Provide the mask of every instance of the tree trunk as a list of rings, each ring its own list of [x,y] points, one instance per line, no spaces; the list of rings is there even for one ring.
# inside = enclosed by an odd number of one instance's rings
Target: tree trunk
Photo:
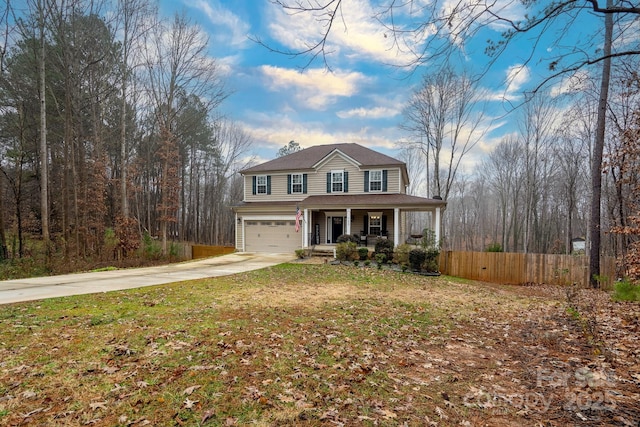
[[[48,263],[50,256],[50,246],[48,196],[48,164],[46,107],[45,50],[44,6],[42,0],[38,0],[38,7],[39,11],[40,41],[39,74],[40,110],[40,150],[41,172],[41,183],[40,193],[41,199],[40,203],[41,213],[42,239],[45,246],[47,261]]]
[[[6,243],[6,239],[4,229],[5,228],[4,221],[4,189],[3,180],[0,176],[0,261],[4,260],[8,258],[8,253]]]
[[[613,14],[609,13],[605,15],[605,36],[603,50],[603,63],[596,129],[591,170],[591,177],[592,191],[590,227],[589,273],[590,283],[593,288],[599,287],[601,234],[601,206],[602,184],[602,163],[605,135],[608,95],[610,79],[613,24]],[[607,0],[607,8],[611,8],[613,4],[612,0]]]

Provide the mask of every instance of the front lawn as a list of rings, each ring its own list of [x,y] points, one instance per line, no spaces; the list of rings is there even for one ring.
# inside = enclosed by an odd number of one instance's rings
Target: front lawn
[[[602,291],[567,291],[556,287],[521,287],[489,285],[446,277],[428,277],[385,270],[323,264],[290,263],[244,274],[133,290],[0,306],[0,425],[110,426],[323,425],[496,425],[636,425],[640,419],[638,407],[640,376],[637,303],[612,303]]]

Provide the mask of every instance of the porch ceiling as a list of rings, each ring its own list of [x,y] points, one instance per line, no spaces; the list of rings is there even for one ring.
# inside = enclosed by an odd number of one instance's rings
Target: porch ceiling
[[[361,194],[351,195],[347,194],[339,195],[334,194],[330,195],[318,195],[310,196],[298,203],[300,207],[309,209],[346,208],[358,209],[359,208],[399,208],[403,210],[428,211],[432,211],[437,207],[443,208],[447,205],[445,201],[403,194]]]

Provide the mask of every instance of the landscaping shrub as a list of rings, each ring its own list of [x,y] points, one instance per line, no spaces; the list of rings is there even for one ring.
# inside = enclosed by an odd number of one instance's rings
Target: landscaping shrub
[[[426,259],[426,251],[421,248],[415,248],[409,251],[409,264],[413,271],[420,271],[422,268],[422,266]]]
[[[360,260],[364,260],[368,259],[369,252],[368,248],[364,247],[361,247],[357,249],[359,257]]]
[[[379,238],[376,240],[374,252],[376,256],[379,254],[383,254],[385,257],[385,261],[389,261],[393,259],[393,254],[394,244],[392,240]]]
[[[336,239],[336,243],[339,243],[352,242],[357,244],[359,241],[359,236],[355,235],[343,234]]]
[[[432,248],[430,249],[426,249],[425,252],[426,257],[423,265],[423,269],[427,272],[431,273],[435,273],[439,272],[439,256],[440,252],[439,249]]]
[[[401,266],[409,266],[410,264],[409,254],[413,247],[408,244],[402,244],[395,248],[393,258],[393,262]]]
[[[436,235],[434,231],[428,228],[423,229],[423,234],[420,243],[423,248],[429,248],[438,247],[440,243],[436,241]]]
[[[356,243],[350,241],[347,242],[339,243],[336,246],[336,258],[340,261],[350,261],[356,259],[358,255]]]
[[[383,253],[378,253],[376,254],[375,255],[375,261],[376,259],[378,269],[381,269],[383,264],[387,261],[387,258],[385,254]]]
[[[439,271],[439,250],[435,248],[424,249],[422,248],[414,248],[409,253],[409,264],[413,271],[425,271],[431,273],[435,273]]]

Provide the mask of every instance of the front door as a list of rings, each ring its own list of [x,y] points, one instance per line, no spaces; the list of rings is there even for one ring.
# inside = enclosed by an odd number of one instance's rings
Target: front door
[[[341,217],[332,217],[332,227],[331,242],[334,243],[336,242],[338,237],[343,234],[343,218]]]

